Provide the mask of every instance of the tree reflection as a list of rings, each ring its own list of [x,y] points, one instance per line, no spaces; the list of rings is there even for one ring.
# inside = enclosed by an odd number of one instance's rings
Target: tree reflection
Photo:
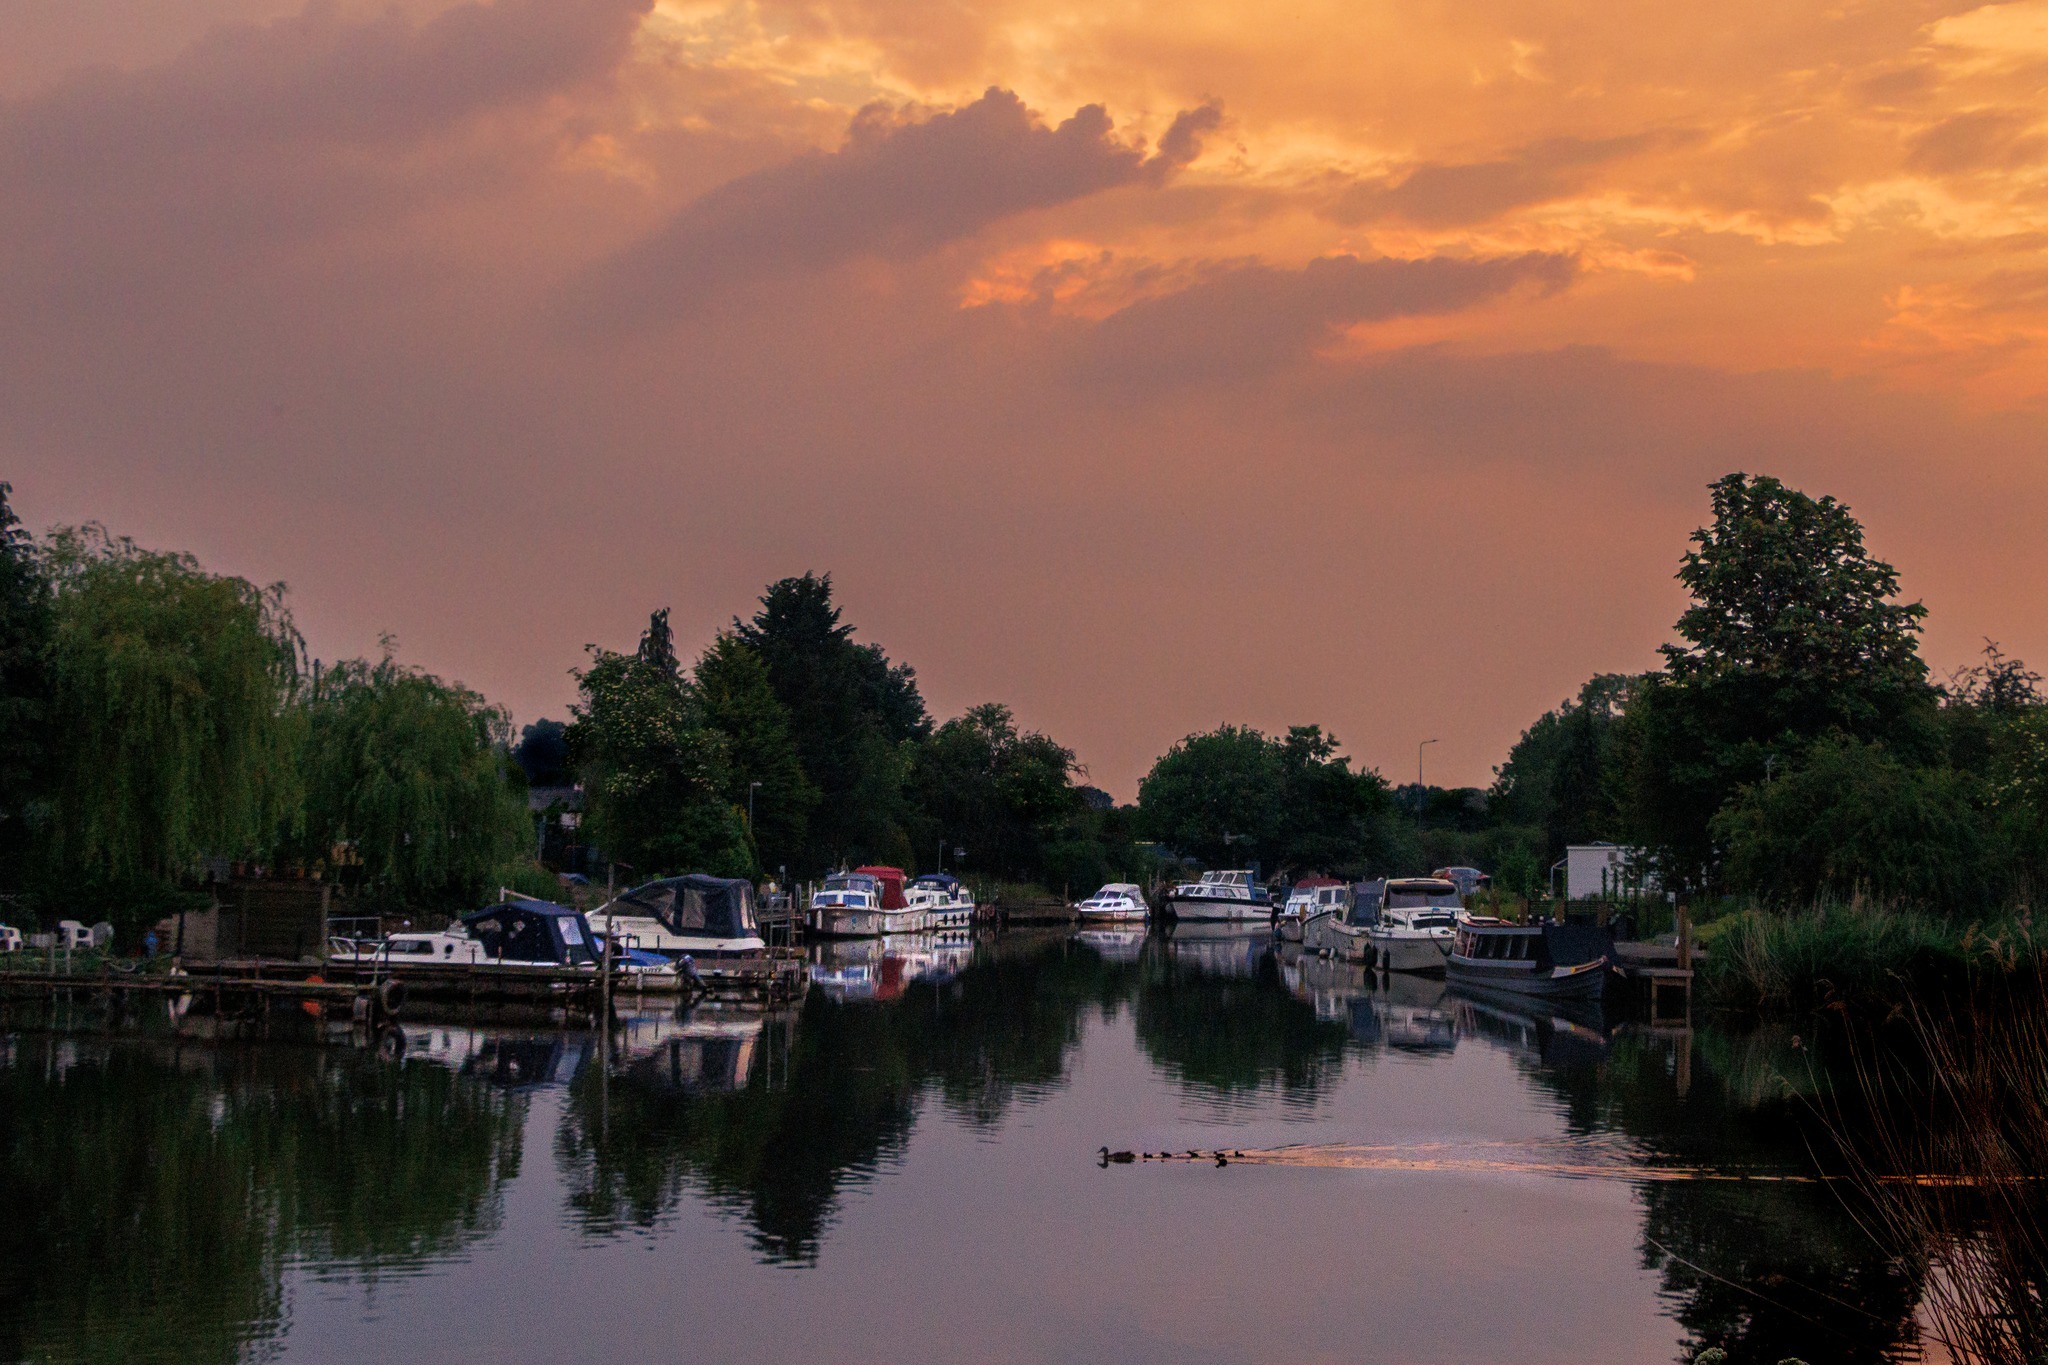
[[[500,1185],[518,1163],[521,1107],[513,1097],[467,1083],[441,1066],[385,1064],[346,1049],[226,1048],[170,1043],[84,1043],[49,1036],[14,1041],[10,1065],[0,1066],[0,1180],[7,1216],[0,1220],[0,1356],[8,1359],[233,1361],[282,1327],[282,1267],[295,1256],[371,1269],[445,1253],[495,1227]]]

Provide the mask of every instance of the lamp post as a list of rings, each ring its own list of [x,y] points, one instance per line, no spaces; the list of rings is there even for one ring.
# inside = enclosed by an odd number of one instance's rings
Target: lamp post
[[[1422,828],[1426,791],[1423,778],[1424,751],[1427,745],[1438,741],[1435,737],[1421,741],[1418,745],[1417,814],[1416,827],[1419,832]]]

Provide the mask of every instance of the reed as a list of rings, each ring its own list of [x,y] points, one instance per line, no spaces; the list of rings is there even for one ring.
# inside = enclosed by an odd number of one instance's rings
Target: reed
[[[1904,994],[1945,995],[1964,988],[1976,973],[2008,970],[2015,946],[2032,944],[2030,916],[2020,907],[1980,920],[1954,919],[1859,898],[1823,901],[1803,910],[1781,911],[1750,908],[1716,923],[1710,952],[1701,964],[1699,982],[1704,999],[1717,1007],[1758,1014],[1805,1012],[1825,1008],[1856,1014],[1893,1012]]]
[[[1924,1308],[1933,1333],[1952,1359],[1970,1365],[2041,1365],[2048,1360],[2048,987],[2048,952],[2028,938],[2004,945],[2004,961],[1978,968],[1965,995],[1931,1003],[1908,997],[1888,1046],[1867,1030],[1855,1034],[1853,1118],[1836,1111],[1830,1122],[1870,1212],[1870,1231],[1921,1276]]]

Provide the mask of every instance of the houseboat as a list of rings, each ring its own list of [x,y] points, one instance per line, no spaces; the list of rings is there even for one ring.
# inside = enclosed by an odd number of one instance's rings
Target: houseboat
[[[1383,971],[1443,973],[1454,946],[1457,918],[1463,904],[1456,882],[1441,878],[1406,878],[1387,881],[1379,921],[1367,933],[1371,961]]]
[[[1135,884],[1114,883],[1103,886],[1089,898],[1077,903],[1074,908],[1079,920],[1086,924],[1119,923],[1143,923],[1149,919],[1149,909],[1141,888]]]
[[[616,931],[622,945],[674,960],[686,955],[698,960],[761,956],[766,948],[755,918],[752,884],[744,880],[692,874],[653,881],[626,891],[589,916],[596,925]]]
[[[1452,950],[1445,967],[1451,984],[1556,999],[1600,1000],[1615,952],[1611,932],[1596,926],[1552,923],[1516,924],[1498,918],[1461,914],[1457,922]]]
[[[976,913],[976,902],[958,878],[942,872],[919,875],[904,887],[904,897],[909,907],[923,914],[924,922],[920,927],[935,929],[962,929],[971,927]]]
[[[1177,884],[1165,900],[1165,907],[1174,918],[1184,921],[1233,922],[1270,922],[1275,910],[1269,891],[1257,884],[1250,870],[1205,871],[1197,882]]]

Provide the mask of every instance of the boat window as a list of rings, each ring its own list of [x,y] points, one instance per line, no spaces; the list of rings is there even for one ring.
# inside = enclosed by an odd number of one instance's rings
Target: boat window
[[[503,953],[504,958],[517,961],[552,962],[556,957],[540,916],[524,915],[518,918],[505,935]]]
[[[1421,908],[1436,907],[1453,909],[1462,907],[1462,901],[1454,891],[1428,892],[1405,890],[1390,890],[1387,894],[1387,903],[1390,908]]]
[[[1454,926],[1455,920],[1453,916],[1436,914],[1437,915],[1412,915],[1407,918],[1412,927],[1419,929],[1429,929]]]

